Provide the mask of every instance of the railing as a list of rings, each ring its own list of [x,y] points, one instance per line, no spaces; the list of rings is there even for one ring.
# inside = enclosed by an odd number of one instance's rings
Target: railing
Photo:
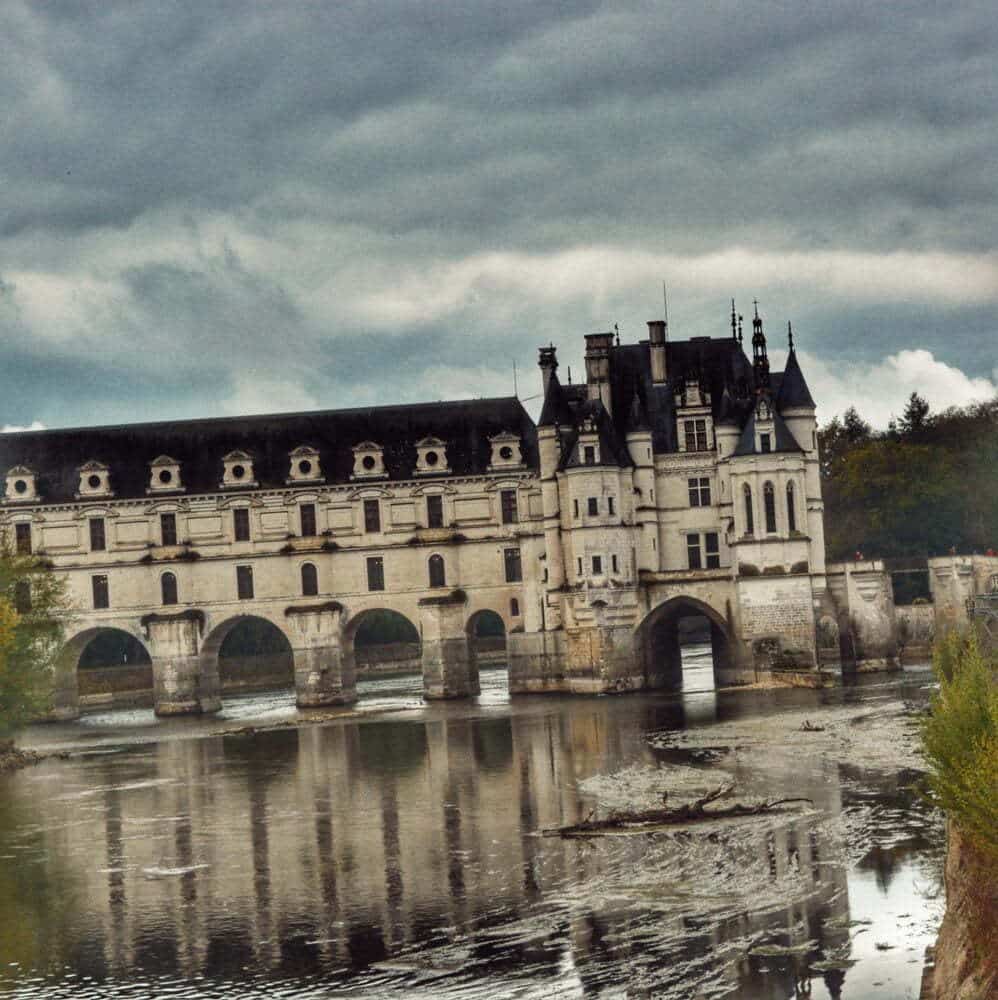
[[[988,594],[977,595],[968,599],[967,606],[969,619],[974,623],[980,626],[981,631],[991,645],[998,647],[998,592],[992,592]]]

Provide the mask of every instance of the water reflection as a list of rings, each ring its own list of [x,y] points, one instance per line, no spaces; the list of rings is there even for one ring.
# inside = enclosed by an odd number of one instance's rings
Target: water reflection
[[[791,947],[813,942],[819,956],[850,947],[850,892],[870,873],[884,899],[933,853],[934,822],[912,797],[910,775],[869,774],[821,759],[774,759],[770,767],[735,776],[757,790],[811,796],[822,814],[735,825],[703,837],[688,832],[587,843],[537,837],[537,831],[582,819],[595,805],[578,782],[631,767],[714,766],[711,754],[695,757],[649,743],[648,734],[751,716],[843,697],[840,691],[708,695],[709,703],[643,696],[614,699],[527,699],[499,708],[441,706],[406,721],[357,721],[264,733],[173,740],[46,764],[0,782],[0,988],[19,996],[97,996],[110,981],[121,995],[142,995],[154,979],[185,996],[264,994],[389,996],[598,995],[627,983],[630,996],[687,997],[694,982],[702,995],[747,997],[848,996],[850,980],[869,983],[854,970],[829,969],[810,980],[804,955],[752,954],[753,941]],[[870,847],[854,873],[847,864],[850,811],[856,811]]]

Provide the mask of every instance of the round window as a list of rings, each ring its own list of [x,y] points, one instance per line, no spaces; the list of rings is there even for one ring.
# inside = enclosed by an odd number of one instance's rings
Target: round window
[[[369,470],[374,469],[376,465],[376,461],[374,457],[370,455],[363,457],[362,464],[364,469]]]
[[[298,468],[300,473],[304,475],[308,475],[312,470],[312,463],[307,460],[303,460],[299,462]]]
[[[426,464],[430,466],[434,466],[438,463],[439,459],[438,454],[434,451],[428,451],[425,455],[425,460]]]
[[[243,465],[234,465],[231,470],[232,476],[236,479],[240,479],[244,477],[246,471]]]
[[[165,469],[160,471],[159,476],[159,481],[164,484],[171,482],[172,478],[172,471]]]
[[[88,477],[87,481],[88,485],[91,489],[95,489],[99,488],[102,484],[101,477],[95,474],[93,474]]]
[[[504,461],[510,461],[513,457],[513,450],[508,446],[501,447],[499,452],[500,456]]]
[[[19,494],[22,494],[26,492],[28,488],[28,485],[26,481],[21,479],[15,481],[14,486],[15,491]]]

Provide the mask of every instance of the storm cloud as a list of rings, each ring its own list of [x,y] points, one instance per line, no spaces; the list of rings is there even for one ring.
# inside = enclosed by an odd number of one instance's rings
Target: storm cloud
[[[516,363],[521,396],[536,395],[535,347],[551,340],[562,348],[563,367],[581,365],[581,334],[618,325],[625,341],[643,337],[644,321],[661,315],[665,280],[675,336],[725,335],[732,296],[747,315],[756,297],[777,352],[790,319],[812,366],[823,417],[841,410],[861,385],[873,419],[883,422],[916,387],[938,407],[995,392],[998,289],[994,165],[998,160],[997,26],[990,4],[594,3],[203,3],[18,4],[0,6],[0,82],[6,126],[0,160],[0,317],[5,365],[0,424],[79,424],[511,393]]]

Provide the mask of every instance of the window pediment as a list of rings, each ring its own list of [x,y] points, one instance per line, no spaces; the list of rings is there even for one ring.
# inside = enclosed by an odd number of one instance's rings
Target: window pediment
[[[289,452],[289,470],[287,483],[306,482],[317,482],[323,479],[321,469],[320,454],[318,450],[308,445],[302,445]]]
[[[36,474],[29,467],[22,465],[17,465],[8,470],[6,474],[5,493],[5,499],[9,502],[30,502],[38,499]]]
[[[497,470],[523,468],[521,439],[518,435],[504,431],[488,439],[491,447],[490,471]]]
[[[113,495],[111,484],[109,468],[104,464],[95,460],[90,460],[79,467],[79,484],[77,498],[81,499],[93,497],[108,497]]]
[[[355,480],[360,479],[368,479],[383,478],[388,475],[384,465],[383,447],[379,444],[369,440],[353,445],[354,461],[354,467],[351,478]]]
[[[440,439],[433,436],[428,436],[416,443],[417,459],[415,471],[417,475],[432,475],[445,474],[450,472],[446,451],[446,443]]]
[[[150,471],[150,482],[147,488],[147,493],[157,493],[174,492],[183,489],[180,470],[180,462],[166,455],[160,455],[149,463]]]
[[[225,455],[222,460],[223,466],[223,476],[220,488],[231,488],[250,487],[258,485],[254,477],[253,458],[247,452],[240,450],[234,450]]]

